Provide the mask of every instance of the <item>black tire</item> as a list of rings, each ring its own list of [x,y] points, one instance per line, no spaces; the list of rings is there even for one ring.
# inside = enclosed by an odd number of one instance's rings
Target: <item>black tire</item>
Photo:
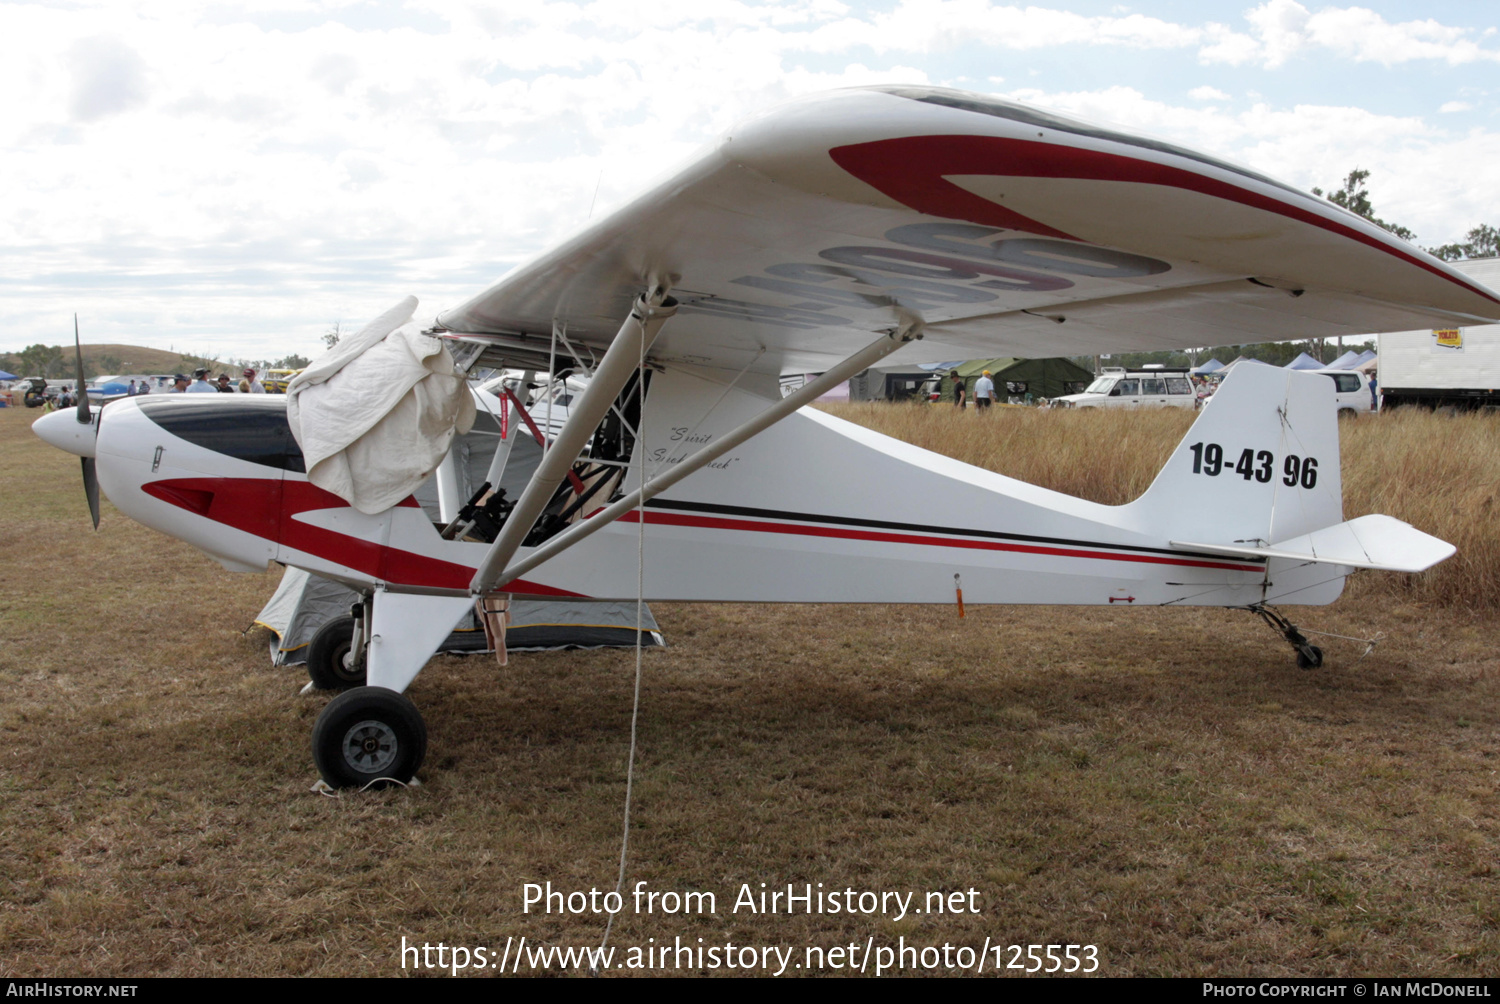
[[[320,714],[312,732],[312,752],[321,777],[333,788],[363,788],[371,783],[392,780],[408,784],[425,758],[427,735],[422,717],[410,700],[390,689],[378,687],[358,687],[335,697]]]
[[[307,672],[315,688],[327,690],[345,690],[366,684],[366,668],[363,658],[350,660],[355,620],[348,615],[327,623],[317,632],[309,646]]]
[[[1318,646],[1308,646],[1308,652],[1304,654],[1303,650],[1298,650],[1296,658],[1298,669],[1308,670],[1320,668],[1323,662],[1323,652]]]

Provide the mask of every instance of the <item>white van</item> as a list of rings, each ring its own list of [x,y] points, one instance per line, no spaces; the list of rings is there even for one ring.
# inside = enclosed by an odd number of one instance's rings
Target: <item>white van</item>
[[[1108,408],[1174,407],[1191,409],[1196,407],[1197,399],[1187,368],[1155,367],[1129,371],[1119,367],[1106,367],[1083,393],[1051,399],[1051,407],[1076,408],[1102,407]]]
[[[1369,413],[1375,409],[1375,404],[1366,375],[1359,370],[1341,369],[1321,369],[1304,371],[1324,374],[1334,381],[1336,388],[1335,394],[1337,411],[1340,416]]]

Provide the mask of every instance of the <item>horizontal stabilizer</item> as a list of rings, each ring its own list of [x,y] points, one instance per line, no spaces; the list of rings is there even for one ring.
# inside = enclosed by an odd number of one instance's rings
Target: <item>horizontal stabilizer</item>
[[[1450,557],[1457,550],[1454,546],[1390,516],[1371,514],[1300,536],[1264,546],[1225,545],[1172,540],[1173,548],[1239,557],[1276,558],[1403,572],[1420,572]]]

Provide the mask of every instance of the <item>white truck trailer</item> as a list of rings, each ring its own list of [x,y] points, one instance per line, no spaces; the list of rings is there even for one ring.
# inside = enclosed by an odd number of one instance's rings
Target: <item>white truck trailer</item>
[[[1429,408],[1451,407],[1463,409],[1500,406],[1500,325],[1474,325],[1436,330],[1422,330],[1387,333],[1379,335],[1378,385],[1382,408],[1413,405]],[[1452,267],[1500,291],[1500,257],[1454,262]]]

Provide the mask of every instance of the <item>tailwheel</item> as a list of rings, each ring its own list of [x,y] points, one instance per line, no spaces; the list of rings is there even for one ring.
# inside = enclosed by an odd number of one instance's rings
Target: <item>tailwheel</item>
[[[1323,653],[1319,647],[1310,644],[1303,647],[1298,647],[1296,658],[1298,668],[1306,670],[1321,668],[1323,658]]]
[[[1261,618],[1265,623],[1284,637],[1294,650],[1298,669],[1308,670],[1320,668],[1323,663],[1323,652],[1318,646],[1311,644],[1298,628],[1277,611],[1263,603],[1257,603],[1246,608]]]
[[[312,749],[315,762],[324,781],[333,788],[365,787],[377,782],[409,783],[424,759],[427,739],[425,724],[419,712],[409,699],[387,688],[362,686],[347,691],[332,700],[319,716],[312,733]]]

